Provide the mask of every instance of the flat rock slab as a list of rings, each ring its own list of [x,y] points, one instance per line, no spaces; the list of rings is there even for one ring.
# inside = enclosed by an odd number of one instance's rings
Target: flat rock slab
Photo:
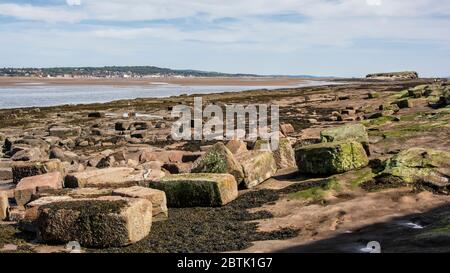
[[[11,180],[13,176],[12,173],[12,168],[8,167],[10,168],[1,168],[0,166],[0,180]]]
[[[121,188],[113,190],[112,195],[123,196],[121,197],[137,198],[141,198],[146,199],[152,202],[153,214],[153,221],[157,221],[166,220],[168,217],[168,213],[166,196],[165,192],[160,190],[138,186],[135,186],[127,188]]]
[[[296,159],[299,170],[302,173],[323,175],[326,174],[334,174],[341,173],[355,169],[361,168],[367,166],[369,161],[366,153],[361,143],[354,141],[350,141],[348,142],[336,142],[316,144],[302,147],[296,149]]]
[[[116,196],[109,197],[102,197],[95,199],[79,199],[48,204],[40,207],[40,213],[37,221],[39,236],[45,242],[55,242],[66,243],[71,241],[75,241],[79,242],[81,246],[102,248],[105,247],[116,247],[128,245],[136,242],[149,235],[152,222],[152,206],[151,202],[145,199],[131,198],[127,198]]]
[[[179,174],[169,175],[157,181],[153,181],[149,183],[149,187],[161,190],[165,192],[167,197],[167,202],[169,207],[209,207],[222,206],[232,201],[237,198],[238,194],[237,182],[233,176],[229,174],[213,174],[197,173],[195,174]]]
[[[89,170],[69,174],[65,178],[64,185],[69,188],[86,187],[118,187],[131,186],[136,184],[136,179],[140,178],[135,176],[133,168],[118,167],[116,168],[109,168]]]
[[[32,200],[32,196],[36,193],[39,188],[44,189],[62,189],[62,175],[58,172],[52,172],[54,173],[49,173],[41,175],[23,178],[17,185],[14,191],[14,196],[17,205],[22,206],[26,204]]]

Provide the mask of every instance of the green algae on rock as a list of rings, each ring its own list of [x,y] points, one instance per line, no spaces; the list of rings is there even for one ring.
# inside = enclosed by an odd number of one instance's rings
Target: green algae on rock
[[[211,147],[204,155],[196,160],[192,168],[191,173],[226,173],[230,174],[234,176],[238,184],[242,182],[244,178],[244,174],[241,166],[236,160],[234,156],[228,148],[224,144],[219,142]]]
[[[72,201],[57,202],[45,205],[39,208],[39,217],[37,221],[39,236],[44,242],[61,242],[78,241],[82,246],[91,247],[109,247],[122,246],[137,242],[147,236],[150,231],[152,220],[152,205],[150,201],[144,199],[140,199],[116,197],[103,197],[96,199],[80,199]]]
[[[167,198],[167,205],[170,207],[211,207],[222,206],[236,199],[238,195],[238,189],[236,180],[232,175],[228,174],[196,173],[189,174],[176,174],[166,176],[156,181],[150,181],[148,187],[164,191]]]
[[[412,183],[427,186],[439,191],[447,193],[450,185],[450,152],[430,149],[418,148],[412,148],[401,152],[387,161],[385,170],[374,179],[381,181],[392,179],[396,179],[405,183],[413,184]]]
[[[299,148],[296,151],[296,159],[299,170],[302,173],[323,175],[321,174],[333,174],[342,173],[350,170],[357,169],[367,166],[369,162],[367,155],[361,143],[354,141],[350,141],[348,142],[336,142],[316,144]]]
[[[322,130],[320,134],[322,142],[328,142],[341,141],[354,140],[361,143],[368,154],[370,155],[369,142],[368,132],[367,134],[366,127],[362,124],[358,123],[356,124],[350,124],[332,128]]]

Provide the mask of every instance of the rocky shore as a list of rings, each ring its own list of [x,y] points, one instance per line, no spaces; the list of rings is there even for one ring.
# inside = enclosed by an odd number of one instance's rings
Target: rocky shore
[[[125,100],[102,104],[68,105],[54,107],[0,110],[0,252],[67,252],[66,243],[77,241],[84,252],[157,252],[306,251],[311,243],[316,243],[311,251],[325,251],[320,242],[346,234],[356,234],[344,243],[338,238],[328,249],[335,251],[358,252],[357,248],[339,248],[336,244],[353,245],[375,240],[388,243],[394,236],[402,247],[388,245],[387,251],[415,251],[430,249],[449,250],[450,211],[435,210],[450,203],[450,91],[449,82],[411,78],[407,80],[365,81],[339,85],[201,95],[205,104],[212,103],[221,107],[231,103],[248,104],[263,103],[280,105],[280,145],[277,151],[267,151],[263,141],[173,141],[170,130],[175,120],[171,115],[173,107],[180,104],[192,106],[194,95],[155,99]],[[399,231],[393,234],[370,228],[376,223],[392,223],[396,217],[421,227],[411,233]]]

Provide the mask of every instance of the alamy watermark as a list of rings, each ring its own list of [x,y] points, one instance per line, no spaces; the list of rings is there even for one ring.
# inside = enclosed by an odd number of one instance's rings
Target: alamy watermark
[[[271,150],[277,150],[279,142],[279,106],[275,105],[259,104],[251,104],[247,105],[235,104],[224,105],[225,113],[223,108],[217,105],[209,104],[203,108],[203,102],[201,97],[195,97],[193,108],[186,105],[178,105],[173,107],[171,115],[175,118],[179,118],[172,126],[171,136],[173,140],[204,140],[208,141],[217,140],[221,141],[235,139],[240,140],[255,141],[259,139],[267,141]]]

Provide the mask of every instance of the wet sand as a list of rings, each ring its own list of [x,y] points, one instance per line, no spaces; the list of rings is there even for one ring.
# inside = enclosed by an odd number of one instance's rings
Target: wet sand
[[[133,86],[139,86],[165,84],[173,84],[187,86],[199,86],[203,85],[222,86],[285,86],[283,85],[294,86],[306,81],[317,80],[329,80],[324,78],[302,78],[280,77],[206,77],[184,78],[167,77],[149,78],[139,78],[125,79],[119,78],[115,79],[95,78],[48,78],[26,77],[0,77],[0,86],[35,85],[100,85]]]

